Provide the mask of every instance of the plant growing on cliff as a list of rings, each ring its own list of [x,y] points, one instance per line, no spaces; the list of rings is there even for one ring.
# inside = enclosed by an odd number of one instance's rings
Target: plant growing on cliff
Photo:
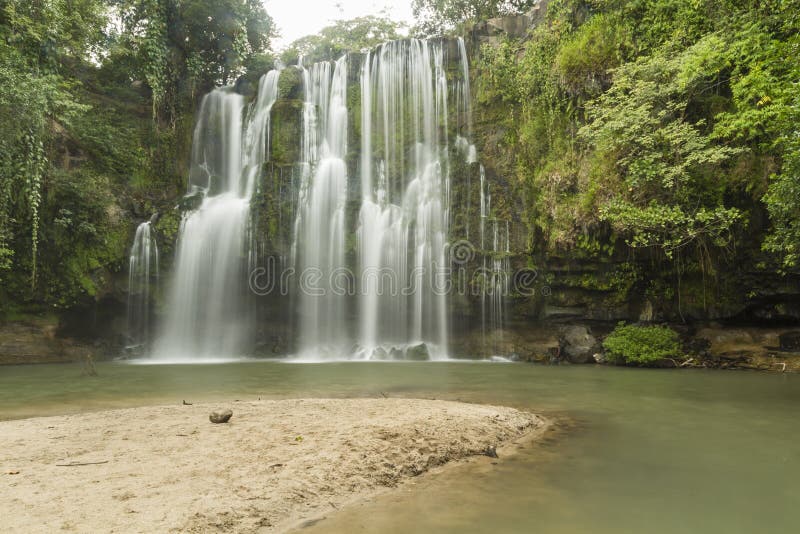
[[[771,82],[755,102],[755,95],[749,99],[749,106],[742,106],[749,117],[755,115],[756,119],[747,124],[769,124],[781,134],[770,149],[784,150],[783,165],[780,173],[773,176],[763,200],[768,209],[774,227],[764,243],[765,250],[778,254],[785,268],[796,267],[800,261],[800,127],[800,67],[797,58],[800,53],[800,36],[796,35],[784,46],[772,46],[772,54],[765,57],[765,63],[772,67],[772,73],[783,64],[787,71],[779,76],[768,76],[768,82],[775,78],[791,81],[777,84]],[[763,131],[762,127],[751,129],[759,133]]]
[[[726,43],[718,35],[710,35],[680,54],[659,54],[623,65],[613,72],[613,87],[587,105],[588,124],[581,129],[581,135],[594,150],[594,158],[610,177],[601,194],[600,218],[609,222],[616,231],[625,236],[630,247],[657,247],[670,259],[676,251],[690,244],[725,246],[729,241],[734,225],[743,218],[739,209],[724,205],[726,163],[745,149],[712,143],[706,119],[693,111],[698,97],[718,85],[729,62],[723,53]]]
[[[31,288],[35,286],[37,275],[38,254],[41,223],[42,191],[49,165],[46,145],[52,136],[52,130],[60,129],[89,108],[75,101],[71,85],[58,75],[44,73],[47,69],[35,61],[20,54],[18,50],[0,43],[0,76],[4,81],[0,86],[0,120],[4,125],[0,137],[0,235],[0,271],[10,268],[14,253],[10,242],[24,231],[30,234],[26,249],[30,251],[29,275]],[[9,26],[9,31],[19,31],[19,27]]]
[[[660,326],[649,326],[627,325],[620,322],[613,332],[607,336],[603,343],[607,359],[616,362],[635,365],[647,366],[654,365],[663,360],[677,358],[680,354],[680,344],[677,333],[669,328]]]

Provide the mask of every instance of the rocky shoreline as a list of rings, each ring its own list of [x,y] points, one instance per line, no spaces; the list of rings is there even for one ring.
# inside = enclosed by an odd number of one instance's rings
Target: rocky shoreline
[[[654,367],[677,368],[736,369],[781,372],[800,372],[800,331],[795,327],[728,325],[710,322],[693,325],[664,324],[678,333],[681,345],[681,357],[661,361]],[[605,357],[602,341],[613,329],[616,324],[607,322],[565,323],[551,322],[524,328],[512,326],[485,338],[478,332],[455,335],[454,350],[465,355],[479,347],[482,351],[502,356],[510,360],[549,365],[589,364],[616,365]]]
[[[787,326],[734,325],[708,322],[693,325],[665,324],[680,334],[683,357],[661,361],[656,367],[756,370],[774,372],[800,372],[800,328]],[[459,358],[474,358],[478,354],[503,357],[510,360],[541,364],[613,364],[604,357],[602,341],[613,330],[615,323],[607,322],[543,321],[536,324],[512,324],[485,337],[480,331],[456,332],[451,339],[452,356]],[[114,359],[122,355],[120,346],[107,339],[88,341],[60,335],[58,322],[41,319],[30,319],[23,321],[0,324],[0,365],[85,362],[89,359],[95,361]],[[264,354],[262,349],[254,356],[275,357],[289,353],[284,342],[275,342]],[[423,360],[428,358],[408,357],[412,360]]]

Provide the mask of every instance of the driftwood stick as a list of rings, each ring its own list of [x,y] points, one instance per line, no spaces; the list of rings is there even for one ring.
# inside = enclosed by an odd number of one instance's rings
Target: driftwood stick
[[[93,462],[89,462],[81,463],[75,462],[67,464],[56,464],[56,466],[67,467],[84,466],[105,464],[109,462],[108,460],[103,460],[105,461]]]

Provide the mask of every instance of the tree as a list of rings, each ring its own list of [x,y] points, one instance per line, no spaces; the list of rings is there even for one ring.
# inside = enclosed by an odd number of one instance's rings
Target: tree
[[[7,44],[36,66],[38,70],[57,72],[64,66],[64,62],[70,59],[86,60],[101,49],[105,40],[104,30],[108,21],[108,5],[102,0],[5,0],[0,7],[0,28]]]
[[[0,314],[12,309],[39,312],[45,307],[71,307],[89,304],[109,287],[109,274],[122,269],[132,221],[174,204],[181,176],[181,153],[195,98],[215,84],[230,83],[258,57],[264,65],[275,29],[260,0],[7,0],[0,2],[0,132]]]
[[[306,36],[293,42],[283,54],[284,59],[288,64],[294,62],[300,57],[304,56],[310,60],[317,60],[334,59],[349,51],[358,51],[376,46],[381,43],[401,38],[400,30],[404,29],[404,24],[396,22],[386,17],[370,15],[347,20],[337,20],[333,24],[322,29],[318,34]]]
[[[246,64],[256,56],[269,52],[271,39],[275,34],[274,24],[259,0],[120,0],[120,9],[123,26],[119,39],[123,50],[134,55],[139,74],[153,91],[154,114],[172,122],[188,97],[191,102],[195,95],[206,91],[216,85],[227,85],[244,72]]]
[[[272,20],[267,14],[260,2],[256,0],[183,0],[178,3],[175,24],[169,27],[169,38],[172,45],[184,54],[190,76],[208,83],[218,83],[227,84],[236,76],[242,73],[244,63],[248,57],[268,50],[274,30]]]
[[[769,104],[782,109],[776,116],[776,127],[780,128],[782,133],[774,148],[783,149],[783,165],[780,173],[774,176],[764,197],[774,228],[765,241],[764,248],[781,256],[782,264],[786,267],[796,267],[800,259],[800,93],[797,89],[800,84],[800,67],[797,63],[797,58],[800,53],[800,40],[796,36],[780,55],[783,60],[791,64],[792,68],[783,86],[785,91],[778,101]]]
[[[98,50],[104,38],[102,30],[107,20],[106,6],[98,0],[57,0],[50,2],[10,0],[3,4],[0,14],[0,31],[5,37],[0,43],[0,71],[3,82],[0,86],[0,118],[4,125],[0,137],[0,281],[4,271],[10,270],[15,257],[12,242],[26,228],[30,236],[28,243],[31,287],[36,285],[43,184],[48,166],[47,144],[53,124],[66,125],[78,113],[85,111],[86,107],[76,102],[70,91],[71,85],[61,73],[66,65],[87,60]]]
[[[537,0],[413,0],[412,7],[414,16],[417,22],[415,33],[424,36],[431,36],[440,35],[451,32],[464,23],[484,20],[506,14],[520,13],[534,5]]]

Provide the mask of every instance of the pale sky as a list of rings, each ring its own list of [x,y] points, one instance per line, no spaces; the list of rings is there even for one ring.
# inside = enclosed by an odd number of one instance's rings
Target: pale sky
[[[278,51],[298,38],[315,33],[338,19],[349,19],[365,15],[377,15],[386,8],[391,19],[398,21],[404,21],[410,25],[413,19],[410,0],[263,0],[267,12],[274,19],[282,36],[273,41],[274,48]]]

